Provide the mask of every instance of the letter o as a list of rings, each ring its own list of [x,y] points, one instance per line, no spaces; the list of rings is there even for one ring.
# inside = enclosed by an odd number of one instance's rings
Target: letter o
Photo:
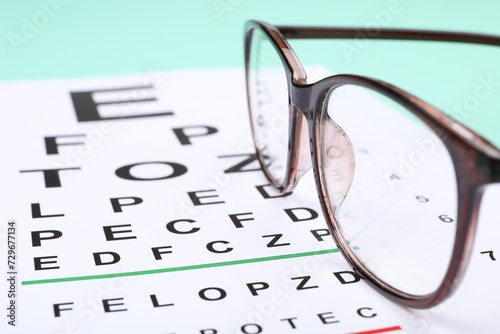
[[[262,327],[257,324],[253,323],[249,324],[246,324],[241,327],[241,329],[242,333],[249,334],[255,334],[262,333]],[[250,326],[256,330],[251,332],[247,331],[247,327]]]
[[[209,301],[216,301],[224,299],[227,295],[227,294],[224,289],[216,287],[209,287],[201,290],[200,290],[198,294],[201,299]],[[218,294],[218,296],[209,298],[206,294],[206,293],[211,290],[216,291]]]
[[[137,181],[150,181],[167,179],[177,177],[182,175],[187,172],[187,167],[181,164],[177,163],[169,162],[158,161],[154,162],[147,162],[139,163],[128,165],[118,168],[115,172],[117,176],[123,179]],[[168,175],[149,178],[142,178],[131,175],[131,170],[135,167],[145,165],[153,165],[155,164],[166,165],[172,167],[172,172]]]

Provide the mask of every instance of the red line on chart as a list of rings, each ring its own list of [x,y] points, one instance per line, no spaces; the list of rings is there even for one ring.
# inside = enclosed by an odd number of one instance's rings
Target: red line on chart
[[[398,330],[402,330],[403,329],[399,326],[392,326],[394,327],[390,327],[377,329],[367,331],[351,333],[352,334],[370,334],[385,333]]]

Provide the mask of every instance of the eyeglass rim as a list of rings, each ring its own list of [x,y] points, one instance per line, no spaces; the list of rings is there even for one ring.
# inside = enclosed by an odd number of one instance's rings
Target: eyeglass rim
[[[249,67],[250,45],[253,29],[260,29],[269,39],[282,61],[288,79],[290,104],[290,112],[297,127],[303,127],[305,122],[294,104],[294,96],[298,92],[293,87],[313,85],[307,83],[307,75],[300,61],[286,39],[329,39],[356,38],[361,29],[357,28],[318,27],[306,26],[274,26],[266,22],[258,20],[248,20],[245,25],[245,61],[247,71]],[[370,38],[376,39],[434,41],[441,41],[461,43],[467,43],[496,46],[500,46],[500,36],[470,33],[442,31],[398,29],[380,29],[377,34]],[[289,148],[286,170],[283,181],[279,183],[264,167],[264,172],[272,184],[282,192],[292,191],[302,176],[310,167],[307,160],[294,155],[292,148],[308,146],[307,139],[298,137],[292,139]],[[434,108],[430,109],[424,107],[424,110],[431,110],[434,118],[444,126],[450,128],[479,151],[494,159],[500,159],[500,149],[478,134]],[[259,156],[262,162],[264,157]]]
[[[249,29],[258,28],[268,36],[282,60],[286,72],[289,77],[289,90],[291,121],[290,134],[295,134],[292,126],[298,128],[300,133],[306,123],[304,118],[299,116],[305,109],[318,110],[318,106],[299,106],[299,112],[293,108],[294,95],[315,90],[316,95],[320,94],[318,87],[329,81],[344,80],[365,84],[372,89],[376,87],[379,92],[419,110],[420,116],[424,115],[458,142],[453,145],[458,148],[469,148],[459,154],[464,154],[473,161],[477,161],[477,156],[484,156],[491,161],[500,159],[500,150],[477,134],[456,122],[431,106],[398,88],[377,80],[356,76],[333,76],[312,84],[307,84],[305,71],[281,32],[289,38],[347,38],[360,30],[353,28],[333,28],[274,26],[261,21],[249,21],[246,26],[246,46],[249,46],[248,33]],[[389,286],[372,274],[364,266],[350,251],[350,247],[342,242],[343,237],[335,236],[335,217],[327,203],[328,198],[322,187],[322,182],[319,176],[317,184],[321,204],[328,224],[333,232],[335,241],[348,261],[377,290],[390,299],[400,304],[417,308],[426,308],[436,305],[452,293],[460,280],[467,264],[467,256],[470,252],[476,224],[479,204],[484,184],[492,181],[490,175],[482,175],[468,183],[463,176],[459,183],[460,193],[457,231],[452,259],[442,284],[435,292],[422,296],[410,295]],[[378,36],[379,39],[415,39],[500,45],[500,37],[484,35],[428,31],[384,29]],[[295,167],[305,159],[292,153],[310,145],[296,135],[290,137],[286,182],[281,185],[274,184],[280,190],[292,190],[300,177]],[[319,175],[318,146],[317,131],[308,129],[314,145],[312,164],[315,174]],[[473,163],[473,166],[460,165],[457,173],[464,175],[471,171],[475,172],[479,166]],[[308,118],[315,118],[310,124],[316,124],[320,113],[316,112]],[[247,69],[248,65],[249,49],[245,50]],[[263,167],[268,179],[273,180]],[[264,168],[262,156],[258,158]],[[312,160],[307,156],[310,165]],[[302,79],[293,81],[297,77]],[[320,101],[316,98],[311,100]]]
[[[493,181],[489,171],[484,169],[481,162],[485,157],[452,131],[442,126],[422,109],[420,104],[414,103],[414,96],[398,88],[384,82],[369,78],[351,75],[339,75],[326,78],[317,83],[323,87],[319,89],[315,98],[318,104],[336,88],[348,85],[353,85],[366,88],[386,96],[410,111],[422,121],[426,122],[430,128],[444,131],[440,135],[446,138],[444,142],[452,159],[456,175],[457,185],[457,226],[451,259],[442,282],[436,290],[425,295],[412,295],[391,286],[370,271],[356,255],[341,232],[340,223],[336,220],[336,216],[330,204],[330,195],[326,188],[326,183],[320,163],[321,141],[318,136],[320,125],[320,119],[324,113],[317,105],[313,118],[313,136],[312,164],[317,180],[316,184],[322,209],[327,223],[334,239],[342,254],[351,265],[356,272],[381,294],[399,304],[415,308],[427,308],[437,305],[452,294],[457,288],[465,272],[474,237],[481,198],[485,186]],[[456,163],[463,160],[468,163]],[[434,108],[428,104],[427,108]]]
[[[307,78],[306,73],[300,61],[286,39],[277,28],[266,22],[257,20],[251,20],[246,22],[245,26],[246,46],[248,46],[245,50],[250,50],[249,45],[246,43],[249,43],[251,38],[252,30],[256,28],[262,30],[271,41],[273,46],[274,46],[284,65],[294,84],[306,84]]]
[[[250,114],[252,114],[250,96],[251,98],[250,85],[248,82],[250,65],[251,46],[254,30],[257,29],[265,35],[281,59],[287,80],[287,88],[289,101],[289,114],[294,119],[289,121],[290,126],[296,126],[300,127],[306,124],[300,112],[293,105],[293,86],[306,86],[307,77],[304,69],[298,58],[293,50],[286,40],[274,26],[262,21],[252,20],[245,23],[245,67],[247,82],[247,103],[249,107]],[[300,151],[294,148],[303,146],[307,136],[303,136],[302,138],[289,136],[290,142],[288,146],[287,159],[284,178],[281,182],[277,180],[267,168],[264,155],[258,150],[256,151],[257,157],[267,178],[276,189],[283,193],[287,193],[293,189],[302,175],[311,167],[310,158],[305,159],[294,153]],[[253,122],[251,122],[252,134],[255,131]],[[256,148],[258,144],[254,135],[253,139]],[[289,129],[289,132],[295,132],[295,129]],[[290,166],[294,166],[298,168],[291,169]],[[298,133],[304,133],[302,130]]]

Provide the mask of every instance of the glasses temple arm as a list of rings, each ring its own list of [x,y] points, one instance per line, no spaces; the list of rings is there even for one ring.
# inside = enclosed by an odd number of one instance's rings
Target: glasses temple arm
[[[381,29],[370,34],[365,32],[366,38],[386,40],[410,40],[433,41],[440,41],[500,46],[500,37],[482,34],[418,30],[394,29]],[[450,118],[433,107],[424,102],[417,99],[417,104],[425,104],[420,106],[431,111],[435,119],[454,132],[471,145],[488,156],[493,160],[494,179],[500,181],[500,150],[492,144],[466,127]],[[359,38],[363,31],[359,28],[306,27],[302,26],[277,26],[276,28],[288,39],[342,39]],[[392,88],[399,91],[397,87]]]
[[[440,41],[477,44],[500,46],[500,37],[483,34],[434,31],[398,29],[381,29],[369,32],[365,32],[360,28],[346,28],[314,27],[288,26],[277,26],[277,29],[288,39],[349,39],[360,38],[390,40],[410,40],[433,41]]]
[[[404,91],[397,87],[384,82],[383,85],[389,86],[392,90],[397,92],[406,99],[409,103],[417,106],[432,118],[446,128],[451,131],[478,151],[482,153],[494,161],[498,161],[498,172],[500,172],[500,149],[490,142],[464,125],[438,110],[438,109],[424,101]]]

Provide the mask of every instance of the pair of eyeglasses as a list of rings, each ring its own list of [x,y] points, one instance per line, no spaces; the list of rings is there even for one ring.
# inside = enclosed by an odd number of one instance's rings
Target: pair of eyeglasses
[[[487,184],[500,181],[500,150],[478,134],[412,94],[381,80],[355,75],[333,75],[313,83],[307,83],[305,70],[286,39],[354,39],[359,30],[352,28],[328,28],[281,26],[275,27],[262,21],[248,21],[245,27],[245,56],[247,91],[252,130],[258,158],[265,174],[272,184],[283,193],[292,191],[301,177],[312,167],[323,213],[337,247],[357,273],[386,297],[405,306],[420,308],[433,307],[448,297],[459,284],[467,264],[473,242],[482,192]],[[381,29],[373,39],[413,40],[500,45],[500,37],[472,34],[426,31]]]

